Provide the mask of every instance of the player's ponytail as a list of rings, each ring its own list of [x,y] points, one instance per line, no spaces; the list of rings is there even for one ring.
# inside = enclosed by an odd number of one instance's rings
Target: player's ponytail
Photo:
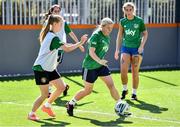
[[[47,25],[44,27],[42,29],[39,36],[40,43],[42,43],[43,40],[50,29],[50,24],[51,16],[50,14],[47,20]]]
[[[46,35],[50,30],[51,28],[51,24],[52,26],[54,22],[58,23],[59,22],[63,22],[63,18],[59,15],[49,15],[48,19],[47,20],[47,25],[44,27],[42,29],[39,36],[40,43],[42,43]]]

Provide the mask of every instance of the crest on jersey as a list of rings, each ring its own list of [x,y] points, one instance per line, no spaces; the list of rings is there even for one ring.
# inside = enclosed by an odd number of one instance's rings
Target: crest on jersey
[[[134,24],[134,28],[138,29],[137,28],[140,26],[138,24]]]
[[[41,80],[42,83],[46,83],[47,79],[44,77],[42,77]]]

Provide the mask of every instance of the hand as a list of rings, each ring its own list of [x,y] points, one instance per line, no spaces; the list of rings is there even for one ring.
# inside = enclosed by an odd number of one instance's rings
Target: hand
[[[115,51],[114,57],[116,61],[117,59],[118,61],[119,55],[119,51]]]
[[[102,65],[107,66],[108,66],[107,63],[109,61],[102,59],[98,62]]]
[[[143,53],[144,48],[140,46],[138,49],[138,53],[141,54]]]
[[[87,36],[89,35],[86,34],[82,36],[81,39],[81,43],[83,44],[87,41],[88,37]]]
[[[79,45],[79,49],[82,51],[80,52],[85,52],[85,48],[81,45],[80,47]]]

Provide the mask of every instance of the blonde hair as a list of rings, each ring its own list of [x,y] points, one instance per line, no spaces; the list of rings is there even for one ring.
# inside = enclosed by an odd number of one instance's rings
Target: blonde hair
[[[101,25],[99,26],[103,27],[101,26],[106,26],[108,24],[114,24],[114,22],[112,21],[113,20],[108,17],[105,18],[104,17],[101,21]]]
[[[48,32],[49,30],[50,32],[50,25],[54,25],[52,24],[56,22],[57,23],[61,22],[62,23],[63,22],[63,18],[59,15],[49,15],[48,19],[47,20],[47,25],[44,27],[42,29],[39,36],[40,43],[42,43],[43,40]]]
[[[124,17],[126,17],[125,10],[127,6],[128,6],[132,7],[134,11],[133,14],[136,15],[136,7],[134,3],[132,2],[128,2],[124,3],[124,4],[122,9],[124,13]]]

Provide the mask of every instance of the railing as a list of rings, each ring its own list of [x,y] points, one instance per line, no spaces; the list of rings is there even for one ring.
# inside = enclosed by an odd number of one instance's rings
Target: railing
[[[116,23],[120,21],[118,20],[123,17],[122,8],[123,3],[129,1],[134,2],[137,8],[137,15],[141,17],[145,20],[145,23],[175,23],[175,20],[176,0],[0,0],[0,24],[6,25],[7,24],[41,24],[41,21],[43,17],[43,14],[47,12],[51,5],[56,4],[54,3],[59,4],[62,8],[61,14],[65,19],[67,21],[72,24],[98,24],[103,17],[109,17],[113,19]]]

